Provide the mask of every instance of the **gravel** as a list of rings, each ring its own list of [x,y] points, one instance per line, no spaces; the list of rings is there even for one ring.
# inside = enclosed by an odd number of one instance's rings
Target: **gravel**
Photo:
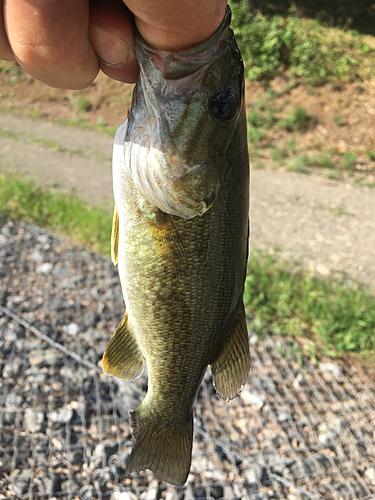
[[[191,472],[184,488],[174,488],[157,480],[148,470],[128,479],[123,474],[132,445],[132,435],[128,420],[129,411],[140,403],[147,387],[147,373],[132,384],[106,376],[100,369],[102,354],[125,310],[116,269],[107,258],[92,253],[57,236],[25,224],[3,220],[0,226],[0,341],[0,499],[77,499],[108,498],[114,500],[184,500],[207,499],[244,500],[375,499],[374,459],[375,455],[375,383],[363,370],[342,360],[295,358],[299,350],[295,339],[252,330],[252,318],[248,318],[252,358],[251,376],[240,397],[228,404],[215,395],[209,369],[206,374],[195,405],[195,434]]]

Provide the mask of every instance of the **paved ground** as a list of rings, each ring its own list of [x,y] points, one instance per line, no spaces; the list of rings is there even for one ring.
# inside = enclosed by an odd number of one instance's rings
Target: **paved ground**
[[[328,180],[322,177],[266,170],[251,170],[251,247],[278,248],[282,257],[299,261],[306,267],[324,276],[337,272],[346,273],[355,280],[366,283],[375,289],[375,191],[370,188]],[[100,204],[110,209],[112,205],[111,160],[112,139],[99,133],[60,127],[40,121],[33,121],[0,114],[0,170],[19,173],[32,179],[42,186],[51,185],[68,192],[73,192],[91,203]]]

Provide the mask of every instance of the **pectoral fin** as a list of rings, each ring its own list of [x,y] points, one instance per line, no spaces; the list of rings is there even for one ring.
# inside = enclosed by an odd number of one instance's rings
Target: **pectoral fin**
[[[246,381],[250,368],[250,358],[249,341],[244,307],[242,298],[238,305],[233,323],[226,342],[222,350],[211,366],[212,375],[214,387],[219,395],[224,399],[228,401],[234,398],[242,389]]]
[[[129,327],[127,314],[125,313],[124,317],[118,326],[104,354],[102,364],[103,371],[109,375],[124,379],[131,381],[139,377],[143,370],[145,359],[141,353],[135,338]]]
[[[119,217],[118,213],[117,206],[115,203],[114,207],[113,220],[112,224],[111,245],[111,259],[114,265],[117,265],[118,259],[118,254],[119,232]]]
[[[171,215],[167,214],[154,206],[152,211],[142,211],[142,215],[159,253],[161,258],[169,265],[178,271],[181,270],[184,260],[184,250],[180,235]]]

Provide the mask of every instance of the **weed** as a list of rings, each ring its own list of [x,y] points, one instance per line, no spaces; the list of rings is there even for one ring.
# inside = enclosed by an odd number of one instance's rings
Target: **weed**
[[[0,73],[9,74],[10,76],[9,81],[10,85],[14,85],[18,83],[21,75],[21,69],[17,62],[11,61],[1,61],[0,66]]]
[[[84,96],[79,96],[77,99],[76,104],[78,108],[82,111],[88,112],[92,110],[92,103]]]
[[[250,110],[247,115],[247,119],[248,125],[257,128],[262,128],[269,129],[275,124],[276,120],[275,112],[277,112],[277,108],[263,101],[259,100],[253,102]]]
[[[265,132],[262,130],[251,126],[249,127],[248,128],[248,141],[252,143],[256,144],[263,140],[266,136]]]
[[[351,152],[345,152],[342,157],[343,163],[347,172],[353,172],[355,164],[357,159],[357,155],[355,153]]]
[[[20,135],[19,133],[7,130],[8,129],[0,129],[0,138],[8,138],[14,141],[14,142],[18,142],[21,140]]]
[[[260,113],[254,110],[252,110],[248,112],[247,117],[247,122],[250,127],[260,128],[263,124],[264,121],[263,118]]]
[[[331,206],[330,209],[331,213],[336,216],[344,215],[348,213],[347,212],[343,207],[337,206]]]
[[[9,83],[12,85],[19,83],[21,72],[20,66],[16,63],[11,67],[10,71],[11,77],[10,75]]]
[[[286,163],[286,169],[292,171],[300,173],[308,173],[307,165],[309,164],[309,160],[307,156],[305,155],[301,155],[303,156],[297,156],[293,158]]]
[[[33,119],[41,119],[42,117],[42,113],[34,107],[28,110],[27,115],[27,116]]]
[[[367,152],[367,155],[370,160],[375,161],[375,150],[371,150]]]
[[[95,129],[105,133],[111,137],[113,137],[115,134],[117,130],[117,127],[112,127],[108,126],[107,122],[103,119],[102,118],[98,118],[95,128]]]
[[[310,157],[309,159],[309,163],[311,166],[315,166],[323,168],[334,168],[335,166],[334,162],[332,160],[331,156],[329,152],[326,151],[321,153],[321,154],[314,157]]]
[[[294,138],[286,142],[286,147],[288,152],[293,153],[297,153],[301,152],[301,149],[297,144]]]
[[[56,152],[61,151],[62,149],[60,144],[55,140],[51,140],[40,138],[34,137],[36,138],[29,138],[30,142],[38,144],[40,146],[45,147],[51,149]]]
[[[258,159],[252,159],[250,163],[250,168],[253,169],[262,169],[264,168],[264,164]]]
[[[270,149],[270,153],[271,159],[277,162],[280,162],[285,159],[287,155],[285,151],[279,148],[275,147],[271,148]]]
[[[333,118],[334,122],[338,127],[342,127],[346,125],[346,123],[344,119],[339,113],[335,113]]]
[[[286,118],[279,121],[277,124],[286,130],[290,131],[294,130],[303,132],[307,130],[311,124],[315,122],[314,118],[309,114],[305,108],[298,106],[291,110],[291,111]]]
[[[58,125],[68,126],[73,127],[77,127],[85,129],[88,128],[88,118],[76,117],[75,118],[65,119],[61,119],[55,120],[55,124]]]
[[[340,177],[340,173],[336,168],[334,169],[328,173],[327,178],[333,180],[338,180]]]

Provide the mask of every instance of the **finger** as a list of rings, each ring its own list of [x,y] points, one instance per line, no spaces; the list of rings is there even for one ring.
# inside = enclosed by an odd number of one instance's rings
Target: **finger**
[[[88,34],[89,12],[89,0],[84,0],[5,0],[5,23],[10,45],[16,58],[25,71],[36,78],[51,86],[62,88],[79,89],[83,88],[90,84],[97,74],[99,67],[97,57],[89,41]]]
[[[90,15],[89,37],[92,45],[99,59],[100,69],[111,78],[122,81],[126,83],[135,83],[138,77],[138,65],[134,51],[134,38],[132,24],[132,16],[121,0],[103,0],[95,4],[91,10]]]
[[[3,0],[0,0],[0,59],[5,60],[14,60],[15,58],[9,43],[6,32],[5,28],[4,19],[4,11]]]
[[[129,9],[134,13],[137,27],[144,38],[149,44],[163,50],[178,51],[188,49],[206,40],[220,25],[225,15],[227,0],[191,0],[187,1],[175,0],[124,0]]]

